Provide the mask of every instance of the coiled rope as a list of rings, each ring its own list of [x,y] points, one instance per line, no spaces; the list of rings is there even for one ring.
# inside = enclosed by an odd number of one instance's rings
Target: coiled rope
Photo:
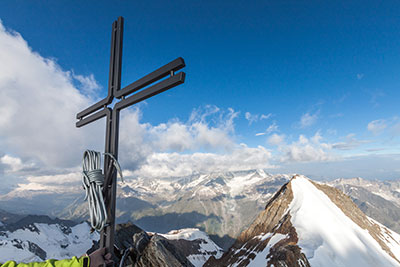
[[[103,189],[105,177],[102,172],[101,165],[101,154],[102,153],[90,150],[85,150],[83,157],[83,168],[82,175],[83,173],[82,181],[83,187],[85,190],[85,200],[88,200],[90,219],[91,225],[94,230],[101,231],[105,227],[107,220],[107,212],[104,201],[103,194]],[[120,175],[123,180],[121,168],[117,160],[109,153],[103,153],[111,158],[115,167]]]

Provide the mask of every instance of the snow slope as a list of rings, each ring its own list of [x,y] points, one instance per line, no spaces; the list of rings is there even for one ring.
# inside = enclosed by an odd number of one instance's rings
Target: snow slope
[[[379,267],[400,266],[400,236],[384,226],[367,217],[352,201],[349,197],[339,190],[328,185],[316,183],[301,175],[295,175],[287,184],[283,185],[267,203],[265,208],[247,229],[243,231],[229,250],[219,259],[210,258],[204,265],[208,267],[221,266],[249,266],[326,267]]]
[[[291,181],[292,189],[294,198],[289,207],[292,223],[298,233],[299,239],[298,244],[302,249],[306,256],[312,266],[323,266],[327,267],[346,266],[369,266],[373,267],[380,266],[400,266],[400,264],[381,248],[378,242],[369,234],[367,230],[361,228],[343,213],[341,209],[332,202],[328,196],[318,189],[306,178],[301,175]],[[400,258],[398,251],[392,249],[398,259]],[[398,243],[396,249],[400,248]]]
[[[58,259],[71,258],[73,255],[78,257],[86,253],[87,250],[92,247],[94,241],[99,239],[98,233],[90,233],[90,226],[86,223],[79,224],[72,227],[67,230],[58,224],[34,223],[32,227],[17,230],[12,232],[8,231],[1,231],[0,252],[0,262],[4,262],[10,260],[21,262],[42,261],[45,259]]]
[[[212,254],[217,258],[221,257],[224,251],[219,247],[211,240],[207,234],[203,232],[196,228],[188,228],[186,229],[174,230],[169,232],[165,234],[159,234],[162,236],[170,240],[184,240],[191,241],[200,240],[200,246],[197,252],[187,256],[188,260],[196,267],[201,267],[208,259]]]

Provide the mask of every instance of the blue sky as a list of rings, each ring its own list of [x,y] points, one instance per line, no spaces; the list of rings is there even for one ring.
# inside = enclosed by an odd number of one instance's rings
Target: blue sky
[[[74,173],[80,161],[80,151],[89,145],[102,150],[102,122],[79,131],[72,124],[76,111],[106,95],[111,24],[119,15],[125,18],[122,84],[126,85],[179,56],[185,58],[187,78],[185,84],[153,98],[126,112],[124,119],[128,125],[121,124],[121,159],[132,175],[183,175],[189,172],[216,171],[224,169],[266,167],[272,172],[302,173],[318,179],[360,176],[370,179],[399,179],[399,157],[400,116],[397,102],[400,94],[400,4],[396,1],[348,1],[344,2],[302,1],[156,1],[1,1],[0,7],[3,41],[1,61],[0,88],[3,92],[3,120],[0,125],[4,130],[0,135],[0,168],[4,175],[24,180],[27,176],[54,175]],[[65,157],[49,156],[63,149],[54,130],[46,129],[46,122],[61,132],[63,143],[75,147]],[[20,121],[22,129],[14,125],[30,108],[36,112],[39,128],[28,121]],[[38,106],[22,105],[18,98],[28,96],[42,101]],[[43,72],[28,77],[26,72],[43,66]],[[53,116],[41,116],[53,107],[57,109]],[[25,56],[15,56],[14,47],[19,47]],[[56,94],[60,97],[38,97],[47,92]],[[54,86],[62,84],[66,89],[60,94]],[[28,63],[27,58],[39,56],[38,61]],[[38,147],[43,148],[43,155],[35,155]],[[211,159],[215,167],[204,168]],[[13,73],[10,62],[17,62]],[[46,135],[48,143],[39,138]],[[185,165],[185,171],[180,169],[179,164]],[[72,95],[73,100],[63,103]],[[51,78],[59,74],[60,80]],[[159,173],[155,169],[167,170]]]

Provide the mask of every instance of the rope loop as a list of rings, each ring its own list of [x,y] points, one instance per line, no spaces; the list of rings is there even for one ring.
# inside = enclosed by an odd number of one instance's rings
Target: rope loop
[[[103,187],[105,178],[101,168],[101,153],[96,151],[88,150],[84,151],[83,160],[82,183],[85,192],[85,198],[88,202],[90,218],[90,222],[93,229],[100,231],[106,226],[107,218],[107,212],[104,201],[103,194]],[[122,179],[122,172],[119,164],[115,158],[111,154],[107,153],[105,155],[110,156],[113,161],[113,163]]]
[[[87,150],[84,152],[83,159],[82,183],[85,191],[85,198],[88,202],[90,218],[90,222],[93,229],[100,231],[106,226],[107,218],[107,212],[104,201],[103,194],[103,189],[105,178],[101,168],[101,153],[96,151],[91,150]],[[120,175],[122,180],[122,173],[121,168],[118,162],[112,154],[108,153],[103,153],[111,158],[115,167]]]

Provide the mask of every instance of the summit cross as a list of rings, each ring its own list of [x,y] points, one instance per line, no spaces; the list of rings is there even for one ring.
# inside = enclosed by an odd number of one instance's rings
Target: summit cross
[[[108,94],[105,98],[82,111],[76,115],[77,120],[76,127],[82,127],[101,118],[106,117],[105,153],[110,153],[118,160],[119,120],[119,115],[121,110],[174,87],[185,82],[185,72],[174,73],[186,66],[182,57],[180,57],[161,67],[138,80],[121,89],[121,75],[122,55],[123,33],[123,26],[124,20],[122,16],[112,23],[111,50],[109,71]],[[110,157],[106,155],[104,161],[104,168],[105,180],[103,190],[104,199],[107,211],[107,220],[106,225],[101,232],[100,243],[101,248],[106,247],[109,252],[114,253],[115,216],[116,202],[116,172]],[[120,100],[112,108],[107,106],[113,102],[114,97]]]

